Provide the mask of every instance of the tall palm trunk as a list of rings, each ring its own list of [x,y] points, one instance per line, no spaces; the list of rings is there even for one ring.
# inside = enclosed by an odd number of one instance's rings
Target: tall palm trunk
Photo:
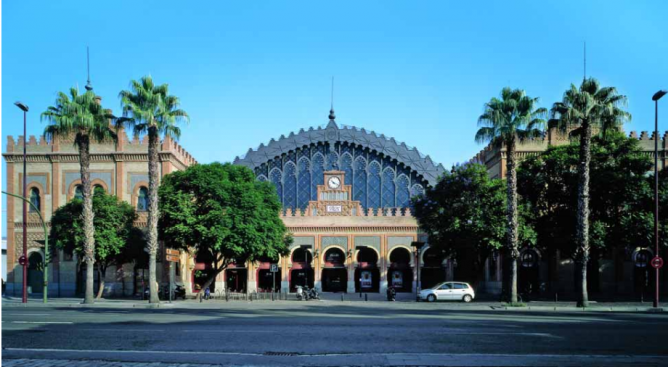
[[[575,255],[575,259],[578,267],[578,294],[577,307],[588,307],[587,278],[587,265],[589,258],[589,195],[590,167],[591,154],[590,147],[592,131],[588,119],[584,119],[582,125],[582,130],[579,155],[580,161],[578,167],[578,207],[576,233],[577,246]]]
[[[515,139],[510,139],[506,145],[507,163],[506,182],[507,180],[507,240],[508,252],[510,256],[509,263],[510,268],[509,287],[510,302],[515,303],[518,301],[517,282],[518,275],[517,268],[517,260],[519,256],[518,241],[518,224],[517,201],[517,176],[515,156]]]
[[[92,201],[90,174],[90,141],[88,135],[81,135],[79,138],[80,142],[79,146],[80,166],[83,200],[83,218],[84,240],[84,261],[86,264],[86,280],[84,300],[85,305],[94,303],[94,251],[95,247],[94,230],[94,217]]]
[[[149,275],[150,303],[159,303],[156,269],[156,262],[158,246],[158,191],[159,172],[158,167],[158,153],[159,145],[158,132],[156,127],[150,127],[148,132],[149,144],[148,150],[149,160],[149,191],[148,196],[149,200],[148,221],[148,242],[147,244],[149,252]]]
[[[98,273],[99,281],[98,290],[97,294],[96,299],[101,299],[103,295],[105,284],[106,270],[106,266],[102,266],[98,263]]]

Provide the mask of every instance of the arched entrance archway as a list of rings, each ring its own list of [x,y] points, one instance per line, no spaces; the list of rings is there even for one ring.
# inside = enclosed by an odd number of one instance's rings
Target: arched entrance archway
[[[327,292],[347,292],[347,285],[348,277],[347,270],[345,266],[345,253],[339,248],[331,248],[325,251],[322,274],[322,291]]]
[[[290,292],[295,292],[297,286],[302,286],[306,285],[310,288],[314,288],[314,272],[312,266],[313,257],[310,251],[304,248],[298,247],[293,252],[291,257],[292,263],[292,268],[289,275]]]
[[[380,284],[380,272],[377,265],[378,261],[378,254],[373,248],[367,247],[358,247],[357,260],[357,267],[355,270],[355,286],[356,292],[379,292]]]
[[[246,259],[237,258],[233,260],[225,271],[225,286],[228,291],[233,292],[240,293],[244,293],[247,291],[248,271],[246,267]]]
[[[43,272],[43,259],[42,254],[36,251],[29,254],[28,259],[28,272],[27,276],[28,280],[29,293],[43,293],[43,281],[44,277]]]
[[[393,286],[396,292],[412,292],[413,271],[411,267],[411,253],[407,248],[399,247],[392,250],[389,257],[390,264],[387,276],[388,282],[388,286]]]
[[[424,252],[422,264],[420,268],[421,272],[420,283],[421,281],[421,289],[425,289],[430,288],[442,282],[446,281],[445,253],[438,249],[431,247]]]
[[[271,292],[273,287],[274,292],[279,292],[281,289],[281,272],[282,270],[278,259],[271,259],[267,257],[261,257],[258,261],[256,277],[257,283],[257,288],[258,292]],[[274,264],[279,265],[278,272],[271,273],[271,265]]]

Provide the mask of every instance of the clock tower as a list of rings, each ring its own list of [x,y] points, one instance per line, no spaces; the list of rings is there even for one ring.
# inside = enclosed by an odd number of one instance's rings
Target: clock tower
[[[359,201],[352,200],[352,189],[351,185],[344,185],[345,179],[345,171],[328,171],[324,173],[324,185],[317,185],[317,200],[309,202],[308,210],[312,215],[323,216],[353,216],[362,215],[362,208]]]

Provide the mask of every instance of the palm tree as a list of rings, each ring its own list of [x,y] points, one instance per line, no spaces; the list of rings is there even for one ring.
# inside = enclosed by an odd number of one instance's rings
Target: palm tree
[[[571,136],[576,136],[580,138],[578,173],[578,201],[576,235],[576,250],[574,256],[575,260],[578,265],[578,296],[577,307],[588,307],[587,278],[587,264],[589,260],[589,168],[591,157],[590,147],[593,129],[604,137],[611,130],[620,128],[623,123],[631,119],[631,115],[620,108],[626,106],[627,100],[626,96],[618,94],[615,87],[601,87],[599,82],[593,78],[584,79],[579,89],[573,84],[564,94],[562,101],[553,104],[549,126],[558,128],[564,132],[570,132]]]
[[[156,261],[158,246],[158,233],[157,229],[159,213],[158,209],[159,159],[159,140],[161,136],[168,136],[176,138],[180,137],[180,130],[175,124],[182,121],[189,122],[189,116],[185,111],[179,108],[179,98],[169,95],[168,84],[155,85],[150,76],[145,76],[138,81],[134,80],[130,82],[131,91],[121,91],[119,95],[123,110],[123,117],[117,120],[118,125],[126,124],[133,129],[135,136],[142,134],[147,134],[149,140],[148,155],[149,188],[148,229],[147,248],[149,255],[149,271],[150,303],[159,303],[156,272]]]
[[[91,91],[87,91],[83,94],[79,94],[77,89],[71,87],[69,96],[65,93],[59,92],[54,106],[48,107],[46,111],[41,114],[41,119],[46,120],[50,123],[45,129],[44,133],[47,139],[52,139],[56,137],[74,137],[74,144],[79,150],[81,180],[83,195],[84,251],[84,261],[86,265],[86,282],[84,302],[88,304],[94,303],[94,268],[95,248],[91,184],[90,175],[90,143],[116,141],[116,135],[110,126],[110,122],[114,117],[109,109],[105,109],[101,106],[99,98]]]
[[[546,108],[536,108],[539,99],[527,96],[523,90],[506,88],[501,91],[501,99],[493,98],[485,105],[484,113],[480,116],[478,121],[480,128],[476,133],[475,140],[480,143],[490,142],[494,146],[500,148],[505,145],[506,151],[507,213],[506,251],[510,261],[509,292],[509,302],[517,303],[517,261],[519,257],[518,234],[517,183],[516,160],[515,153],[517,144],[526,140],[542,136],[545,123],[544,116],[548,113]]]

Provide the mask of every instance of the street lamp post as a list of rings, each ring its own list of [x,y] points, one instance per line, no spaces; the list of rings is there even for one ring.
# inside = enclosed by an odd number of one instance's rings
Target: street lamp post
[[[49,244],[48,239],[48,233],[46,223],[39,210],[29,199],[24,197],[3,191],[1,193],[23,200],[24,204],[28,202],[38,215],[40,219],[43,228],[44,236],[45,240],[44,241],[45,248],[44,249],[45,254],[44,261],[43,286],[43,302],[47,304],[48,296],[48,264],[50,260]]]
[[[23,248],[23,282],[22,303],[27,303],[27,268],[28,264],[27,253],[27,204],[25,200],[23,200],[22,212]],[[23,188],[22,195],[25,199],[27,196],[26,155],[27,157],[26,150],[27,142],[26,125],[27,113],[29,109],[28,106],[18,101],[14,104],[23,111],[24,118],[23,129],[23,134],[24,138],[23,145],[23,183],[22,181]]]
[[[305,257],[304,271],[305,281],[305,287],[308,287],[308,270],[307,268],[309,264],[308,259],[308,250],[311,249],[311,245],[300,245],[300,247],[303,251],[304,249]]]
[[[659,246],[658,219],[659,211],[659,199],[658,190],[659,186],[658,167],[658,142],[659,138],[658,123],[658,100],[662,98],[668,91],[660,90],[653,95],[652,99],[655,103],[655,150],[654,154],[655,160],[655,165],[654,169],[655,177],[655,204],[654,227],[655,251],[655,256],[660,259]],[[655,297],[653,305],[654,309],[659,307],[659,267],[655,267]]]
[[[415,247],[416,259],[416,269],[417,273],[416,282],[416,301],[419,301],[419,295],[421,290],[420,275],[420,250],[425,244],[424,242],[416,241],[415,241],[411,243],[411,246]]]

